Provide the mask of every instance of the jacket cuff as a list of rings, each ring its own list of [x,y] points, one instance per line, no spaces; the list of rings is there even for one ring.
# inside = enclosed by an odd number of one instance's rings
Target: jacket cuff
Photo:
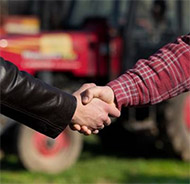
[[[63,131],[67,126],[68,125],[69,125],[75,112],[76,108],[77,101],[75,96],[62,92],[65,93],[62,95],[67,96],[64,99],[61,111],[58,113],[62,112],[64,113],[61,113],[60,122],[57,123],[58,126],[59,124],[59,126]]]

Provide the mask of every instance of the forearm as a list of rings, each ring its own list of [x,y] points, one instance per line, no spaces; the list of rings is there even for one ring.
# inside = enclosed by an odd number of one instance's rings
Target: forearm
[[[185,36],[177,39],[176,43],[171,43],[165,46],[147,60],[142,59],[138,61],[133,69],[129,70],[124,74],[115,80],[107,84],[113,89],[118,107],[121,108],[121,106],[138,106],[148,104],[155,104],[167,99],[174,97],[183,92],[190,90],[190,34]]]
[[[24,72],[20,72],[14,65],[1,59],[1,72],[0,76],[1,92],[1,113],[10,117],[42,133],[52,137],[56,137],[70,122],[75,110],[76,106],[76,99],[71,95],[65,93],[60,90],[49,85],[39,80]]]

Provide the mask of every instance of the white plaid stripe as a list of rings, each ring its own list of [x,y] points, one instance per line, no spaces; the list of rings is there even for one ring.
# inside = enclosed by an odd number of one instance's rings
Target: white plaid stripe
[[[190,90],[190,35],[186,35],[181,37],[177,39],[176,43],[167,44],[166,46],[161,49],[147,60],[143,59],[139,60],[133,69],[128,70],[126,73],[122,75],[117,79],[107,84],[114,90],[117,101],[119,109],[122,105],[126,106],[143,105],[149,103],[154,104],[166,99],[173,97],[184,91]],[[161,87],[164,86],[164,90],[159,88],[159,84],[163,83]],[[186,73],[184,73],[185,69],[182,67],[186,67]]]

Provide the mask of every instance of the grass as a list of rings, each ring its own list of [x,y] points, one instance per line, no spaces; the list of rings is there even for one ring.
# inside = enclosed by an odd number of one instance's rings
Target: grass
[[[119,157],[113,154],[106,155],[104,152],[101,152],[101,148],[94,138],[90,137],[85,140],[86,145],[88,145],[88,142],[95,146],[90,149],[86,146],[78,161],[73,167],[67,170],[63,173],[53,175],[42,173],[33,173],[29,172],[22,168],[18,161],[17,157],[13,156],[6,156],[3,160],[1,164],[1,178],[0,183],[5,184],[48,184],[84,184],[82,183],[95,184],[128,183],[130,184],[133,183],[152,183],[159,184],[157,183],[166,184],[190,184],[190,168],[189,163],[184,163],[179,160],[169,159],[146,159],[140,158],[136,159],[132,158]]]

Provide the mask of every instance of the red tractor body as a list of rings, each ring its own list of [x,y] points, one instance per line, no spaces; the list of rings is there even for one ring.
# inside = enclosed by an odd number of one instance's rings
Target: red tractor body
[[[81,30],[82,31],[55,32],[43,33],[35,35],[9,35],[0,37],[0,41],[1,57],[12,62],[17,65],[19,69],[27,72],[34,75],[36,72],[45,71],[55,71],[68,72],[72,73],[75,77],[100,77],[107,76],[108,70],[108,55],[106,39],[107,35],[100,35],[97,31],[93,31]],[[113,74],[115,76],[120,73],[122,41],[121,37],[117,37],[108,41],[110,41],[110,45],[113,51],[109,57]],[[107,34],[108,30],[103,31]]]
[[[172,17],[174,25],[180,28],[171,31],[169,24],[158,26],[155,30],[151,18],[147,19],[150,15],[140,16],[144,13],[147,13],[153,1],[121,1],[123,0],[98,1],[58,1],[65,6],[66,18],[59,24],[64,24],[65,28],[58,31],[50,29],[59,25],[53,24],[51,19],[46,22],[46,18],[47,12],[51,13],[52,8],[58,8],[56,2],[48,1],[33,1],[40,7],[42,3],[48,10],[41,8],[38,13],[42,23],[42,31],[36,26],[39,22],[32,18],[18,17],[7,20],[7,30],[0,29],[1,34],[0,39],[0,56],[18,66],[19,69],[27,72],[35,76],[46,71],[53,80],[49,83],[53,85],[61,78],[60,83],[67,87],[62,90],[72,93],[72,90],[78,89],[82,83],[90,82],[94,82],[100,85],[104,85],[110,80],[115,78],[128,69],[132,67],[139,58],[147,58],[165,44],[171,41],[175,37],[180,34],[183,21],[180,13],[182,9],[188,14],[189,10],[182,6],[183,2],[170,0],[167,1],[171,7],[169,10],[171,15],[177,15]],[[145,150],[149,154],[153,152],[148,150],[151,147],[161,150],[169,149],[175,151],[175,153],[185,160],[190,160],[188,145],[190,144],[190,95],[187,93],[171,100],[155,106],[139,108],[129,108],[123,109],[122,116],[114,123],[100,132],[100,137],[104,148],[114,147],[117,151],[119,146],[130,152],[132,150],[132,154],[141,153]],[[37,171],[58,172],[71,166],[76,160],[80,154],[82,142],[81,136],[67,129],[60,135],[57,139],[53,140],[34,131],[24,126],[20,126],[16,135],[16,139],[17,151],[21,160],[25,167],[31,170]],[[143,7],[148,7],[146,11],[141,11]],[[154,29],[155,33],[150,33],[150,28]],[[60,11],[56,11],[56,18],[59,19],[57,15]],[[54,86],[62,88],[63,85],[56,85]],[[44,75],[41,79],[47,81]],[[50,30],[44,28],[49,25]],[[18,34],[13,34],[13,29]],[[7,126],[6,131],[11,127]],[[76,26],[74,30],[73,25]]]

